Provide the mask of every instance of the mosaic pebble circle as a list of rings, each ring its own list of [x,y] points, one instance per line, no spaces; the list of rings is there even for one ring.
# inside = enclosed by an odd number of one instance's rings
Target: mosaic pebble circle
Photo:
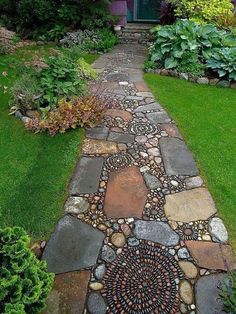
[[[104,288],[102,292],[107,301],[109,314],[151,314],[155,313],[160,314],[172,314],[176,313],[179,304],[178,289],[175,279],[182,279],[182,274],[173,256],[169,254],[167,250],[158,244],[147,241],[142,241],[140,245],[136,247],[125,248],[115,261],[108,265],[107,271],[104,278]]]
[[[135,122],[131,124],[129,128],[129,132],[138,136],[141,135],[155,134],[160,133],[160,130],[158,126],[154,124],[150,123],[140,122]]]
[[[130,154],[126,153],[118,153],[110,156],[106,159],[106,163],[105,164],[107,169],[112,170],[110,171],[116,170],[122,168],[124,168],[128,166],[132,163],[132,158]]]

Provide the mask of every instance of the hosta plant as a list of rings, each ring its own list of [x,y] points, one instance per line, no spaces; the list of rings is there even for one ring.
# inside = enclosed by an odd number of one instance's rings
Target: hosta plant
[[[97,125],[102,123],[106,110],[111,107],[110,98],[105,98],[98,95],[94,95],[88,96],[81,97],[73,101],[61,100],[57,108],[51,111],[50,111],[41,118],[39,117],[32,119],[26,123],[26,128],[36,133],[46,131],[51,135],[55,135],[57,133],[63,133],[70,128],[74,129],[78,127],[93,127]]]
[[[30,239],[22,228],[15,227],[11,228],[0,229],[0,313],[7,314],[34,314],[41,313],[45,306],[46,299],[52,287],[54,275],[46,272],[46,263],[43,261],[39,261],[29,248]]]
[[[230,80],[235,81],[236,81],[236,47],[232,47],[234,48],[217,48],[213,49],[205,55],[206,59],[206,66],[211,69],[217,72],[219,76],[220,77],[224,77]]]

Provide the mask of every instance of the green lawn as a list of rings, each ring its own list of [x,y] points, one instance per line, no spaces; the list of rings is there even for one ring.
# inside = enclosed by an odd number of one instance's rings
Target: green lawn
[[[45,134],[41,134],[35,135],[25,130],[22,122],[14,117],[9,116],[9,108],[8,104],[9,98],[9,89],[17,74],[14,62],[32,59],[36,55],[47,55],[51,46],[41,47],[29,47],[19,50],[12,55],[6,56],[0,56],[0,169],[0,227],[11,226],[17,225],[25,228],[27,232],[36,239],[47,237],[58,219],[63,214],[63,206],[67,193],[67,186],[79,153],[81,141],[83,137],[83,130],[79,129],[65,134],[52,137]],[[91,63],[97,58],[93,55],[82,55],[86,60]],[[7,72],[8,76],[1,75],[3,72]],[[5,86],[9,88],[6,91]]]
[[[146,74],[145,79],[158,100],[169,113],[171,117],[175,120],[185,139],[189,147],[193,153],[201,171],[201,175],[204,177],[216,203],[220,215],[227,227],[230,235],[230,240],[236,252],[236,90],[217,87],[203,86],[173,78],[160,76],[152,74]]]

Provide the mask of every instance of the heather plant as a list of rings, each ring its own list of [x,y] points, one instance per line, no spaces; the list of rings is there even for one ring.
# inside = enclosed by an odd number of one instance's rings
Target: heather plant
[[[45,306],[46,299],[52,287],[54,275],[46,272],[46,265],[45,261],[39,261],[29,248],[30,239],[22,228],[15,227],[11,228],[0,229],[0,313],[7,314],[34,314],[41,313]]]

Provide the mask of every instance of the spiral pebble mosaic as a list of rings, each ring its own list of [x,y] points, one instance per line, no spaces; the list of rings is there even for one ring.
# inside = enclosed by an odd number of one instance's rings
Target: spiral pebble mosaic
[[[109,314],[151,314],[155,313],[160,314],[172,314],[176,313],[179,304],[178,289],[177,283],[182,277],[182,273],[175,259],[169,253],[166,249],[155,243],[148,241],[144,241],[137,247],[123,249],[122,253],[118,255],[117,259],[108,266],[104,279],[104,290],[101,292],[107,301]]]

